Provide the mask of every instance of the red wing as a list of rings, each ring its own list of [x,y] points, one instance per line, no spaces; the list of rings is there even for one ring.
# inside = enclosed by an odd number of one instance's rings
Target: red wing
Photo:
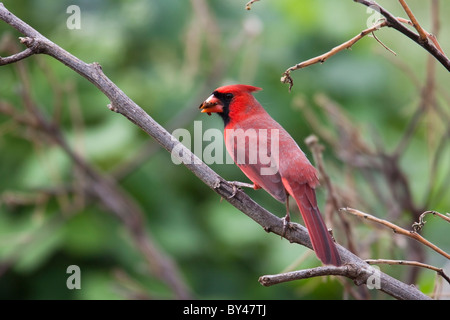
[[[227,130],[225,134],[225,138],[227,150],[236,164],[251,181],[264,189],[276,199],[281,202],[286,202],[286,192],[281,180],[281,176],[278,169],[279,165],[278,153],[278,149],[275,150],[275,143],[272,148],[272,137],[269,130],[250,129],[248,130],[237,129],[232,131]]]
[[[238,165],[245,175],[255,184],[261,187],[279,201],[284,203],[286,200],[286,192],[282,183],[280,174],[278,173],[271,175],[260,175],[261,170],[262,166],[259,164],[254,164],[252,165]]]

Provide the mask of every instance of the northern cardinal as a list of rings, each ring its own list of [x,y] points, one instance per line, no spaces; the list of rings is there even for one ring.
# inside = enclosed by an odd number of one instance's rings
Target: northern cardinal
[[[257,189],[262,187],[277,200],[286,204],[287,212],[285,219],[285,227],[289,226],[290,220],[288,205],[288,199],[289,195],[295,199],[309,233],[313,248],[317,256],[324,264],[337,266],[341,265],[341,260],[335,244],[328,231],[317,205],[315,190],[319,183],[316,171],[300,148],[284,128],[271,117],[254,97],[251,93],[262,89],[248,85],[238,84],[219,87],[200,106],[201,112],[209,114],[216,113],[224,120],[224,136],[226,148],[234,161],[243,172],[253,183],[252,187]]]

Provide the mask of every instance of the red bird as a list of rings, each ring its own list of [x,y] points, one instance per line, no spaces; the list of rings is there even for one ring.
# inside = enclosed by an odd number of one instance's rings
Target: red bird
[[[317,256],[324,264],[337,266],[341,265],[341,260],[335,244],[328,231],[317,205],[315,190],[319,183],[316,171],[297,144],[284,128],[273,119],[253,96],[251,93],[262,89],[254,86],[238,84],[220,87],[216,89],[208,99],[204,101],[200,107],[201,111],[208,114],[217,113],[221,116],[224,122],[224,137],[227,150],[237,165],[252,182],[254,189],[263,188],[277,200],[286,204],[287,209],[289,195],[294,198],[298,206],[309,233],[313,248]],[[289,224],[290,220],[288,209],[285,219],[285,227]]]

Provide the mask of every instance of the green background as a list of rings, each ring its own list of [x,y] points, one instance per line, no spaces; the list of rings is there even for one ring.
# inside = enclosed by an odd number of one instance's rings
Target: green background
[[[402,138],[421,97],[420,87],[426,82],[428,53],[394,29],[382,28],[376,36],[398,55],[391,54],[370,37],[365,37],[348,50],[339,53],[325,62],[291,73],[295,83],[291,93],[278,79],[288,67],[323,53],[351,38],[367,27],[372,15],[366,7],[350,1],[263,0],[255,3],[250,11],[245,10],[245,1],[119,1],[3,1],[8,9],[49,39],[87,63],[98,62],[111,80],[157,121],[168,129],[185,128],[193,134],[193,121],[202,121],[203,129],[224,127],[220,118],[199,113],[198,106],[218,85],[244,83],[262,87],[255,95],[272,116],[287,129],[312,161],[312,154],[303,141],[310,134],[320,135],[303,116],[297,105],[301,99],[317,117],[321,125],[337,137],[332,117],[315,105],[315,95],[324,94],[340,105],[367,145],[381,145],[386,152],[392,152]],[[195,299],[354,299],[344,289],[343,284],[353,286],[352,282],[334,278],[304,280],[265,288],[257,282],[261,275],[317,266],[319,262],[309,250],[269,233],[218,196],[183,166],[172,164],[170,155],[124,117],[108,110],[106,97],[85,79],[47,55],[28,58],[25,64],[33,101],[49,118],[56,117],[70,146],[97,169],[116,178],[122,189],[132,197],[145,214],[145,226],[158,248],[175,262]],[[173,293],[165,284],[148,272],[147,263],[120,222],[97,201],[90,201],[77,194],[76,183],[79,174],[66,154],[46,137],[11,120],[11,115],[0,114],[0,299],[93,299],[174,298]],[[440,141],[448,125],[447,119],[431,109],[421,122],[400,161],[401,168],[408,180],[414,201],[419,207],[429,196],[425,210],[450,211],[448,184],[449,143],[444,142],[434,184],[429,186],[430,168]],[[414,220],[408,212],[402,211],[395,217],[386,216],[387,209],[357,170],[351,171],[331,146],[321,140],[325,147],[324,160],[333,183],[341,189],[352,188],[359,194],[349,205],[409,228]],[[411,241],[347,215],[362,258],[408,259]],[[24,85],[14,65],[0,67],[0,99],[13,105],[19,113],[26,114],[21,93]],[[450,248],[449,225],[434,217],[429,217],[422,234],[445,250]],[[436,62],[437,103],[449,114],[449,73]],[[450,2],[441,0],[439,41],[445,52],[450,52]],[[285,207],[262,190],[245,190],[257,202],[280,217],[284,215]],[[430,1],[410,0],[410,6],[425,29],[431,30]],[[234,164],[212,164],[212,168],[227,180],[248,181]],[[416,285],[428,295],[432,292],[437,277],[431,270],[419,272]],[[68,290],[66,268],[77,264],[81,270],[81,290]],[[68,29],[66,8],[75,3],[81,10],[81,29]],[[406,282],[409,266],[381,266],[383,271]],[[422,248],[426,262],[443,268],[447,260],[431,250]],[[378,1],[395,15],[406,17],[397,1]],[[12,36],[13,41],[22,35],[0,21],[0,37]],[[151,154],[135,164],[129,163],[150,146]],[[334,231],[338,242],[344,242],[345,236],[336,222]],[[325,206],[326,189],[318,189],[319,206]],[[377,300],[389,297],[372,290],[369,295]],[[70,192],[49,192],[75,186]],[[6,56],[12,53],[1,51],[0,55]]]

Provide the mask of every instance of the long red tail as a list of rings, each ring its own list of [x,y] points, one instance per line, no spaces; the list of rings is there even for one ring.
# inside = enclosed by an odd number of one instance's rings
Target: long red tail
[[[314,189],[307,184],[288,183],[287,189],[291,196],[295,199],[307,228],[309,233],[313,248],[318,258],[325,264],[339,266],[342,264],[340,257],[335,244],[329,233],[318,208]]]

